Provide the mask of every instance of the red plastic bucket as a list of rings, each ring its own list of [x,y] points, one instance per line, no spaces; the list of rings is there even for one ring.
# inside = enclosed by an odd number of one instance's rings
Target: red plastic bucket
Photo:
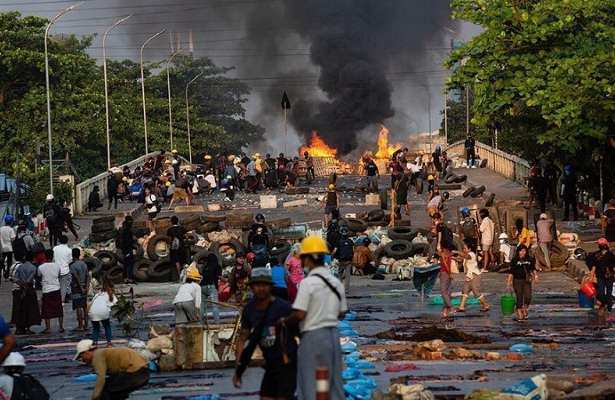
[[[586,281],[581,285],[580,290],[584,295],[590,298],[592,298],[596,296],[596,290],[594,285],[592,282]]]

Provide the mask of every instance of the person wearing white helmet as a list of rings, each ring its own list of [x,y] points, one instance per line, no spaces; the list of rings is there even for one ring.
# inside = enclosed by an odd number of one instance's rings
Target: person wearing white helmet
[[[91,339],[83,339],[77,345],[74,360],[79,360],[92,367],[97,377],[91,400],[123,400],[128,398],[132,392],[146,385],[149,380],[149,371],[147,367],[148,362],[135,350],[128,348],[97,348]]]
[[[50,247],[57,245],[60,237],[63,233],[64,223],[63,212],[60,206],[56,204],[54,196],[52,194],[48,194],[46,198],[46,203],[43,208],[43,214],[46,220],[47,225],[49,232],[49,237]]]
[[[505,233],[501,233],[498,238],[499,240],[499,271],[506,270],[509,268],[512,258],[514,254],[514,250],[513,246],[509,244],[509,236]]]
[[[11,352],[2,364],[4,374],[0,374],[0,399],[50,399],[49,394],[40,382],[31,375],[23,373],[26,366],[25,358],[18,352]]]

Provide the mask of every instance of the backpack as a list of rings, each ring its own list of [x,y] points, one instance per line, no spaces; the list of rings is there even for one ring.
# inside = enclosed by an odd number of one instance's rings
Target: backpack
[[[342,261],[348,261],[352,260],[353,256],[353,248],[354,244],[353,243],[350,239],[346,238],[347,239],[342,239],[339,243],[337,251],[337,258]]]
[[[24,236],[19,237],[19,236],[13,240],[12,245],[14,255],[16,260],[22,260],[24,259],[26,255],[28,250],[25,243],[24,238]]]
[[[40,382],[30,375],[26,374],[13,376],[13,392],[10,400],[46,400],[50,399],[49,394]]]
[[[450,250],[455,248],[453,234],[451,230],[446,226],[442,224],[442,228],[441,233],[442,233],[441,240],[441,248],[445,248]]]
[[[60,221],[60,217],[57,212],[55,206],[49,206],[44,212],[44,217],[46,218],[48,226],[49,225],[57,225]]]
[[[467,218],[463,220],[462,225],[462,232],[465,238],[476,238],[477,235],[476,230],[476,222],[471,218]]]

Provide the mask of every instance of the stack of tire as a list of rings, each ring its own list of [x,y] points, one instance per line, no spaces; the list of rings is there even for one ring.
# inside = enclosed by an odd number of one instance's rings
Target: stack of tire
[[[93,277],[100,281],[106,279],[115,284],[123,282],[124,278],[124,269],[119,257],[116,253],[108,250],[99,250],[91,257],[86,257],[84,261],[92,273]]]
[[[89,238],[92,243],[100,243],[109,241],[116,238],[115,217],[114,215],[99,217],[94,219]]]
[[[383,209],[373,209],[366,214],[364,219],[367,221],[367,226],[383,226],[388,224],[390,220],[390,214],[385,213]]]

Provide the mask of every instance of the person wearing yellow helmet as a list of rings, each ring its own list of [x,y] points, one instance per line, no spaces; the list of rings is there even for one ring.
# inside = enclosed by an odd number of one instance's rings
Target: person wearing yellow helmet
[[[328,382],[330,397],[334,399],[345,399],[342,378],[342,356],[339,337],[337,329],[338,319],[348,312],[343,284],[324,266],[324,256],[330,252],[325,240],[318,236],[308,236],[300,244],[300,256],[303,267],[309,269],[307,277],[302,280],[293,307],[293,313],[288,317],[280,320],[280,325],[292,327],[298,324],[301,332],[301,340],[298,352],[297,372],[298,380],[297,390],[300,399],[316,399],[316,386],[314,370],[319,367],[327,368],[329,372]]]
[[[196,322],[200,321],[201,295],[201,288],[199,284],[202,278],[195,264],[191,264],[186,270],[185,281],[179,288],[173,302],[175,310],[176,324],[182,324]]]
[[[339,210],[340,201],[338,193],[337,193],[335,184],[328,184],[327,191],[323,200],[323,205],[325,209],[324,212],[324,222],[325,226],[328,226],[332,218],[332,214],[337,210]]]

